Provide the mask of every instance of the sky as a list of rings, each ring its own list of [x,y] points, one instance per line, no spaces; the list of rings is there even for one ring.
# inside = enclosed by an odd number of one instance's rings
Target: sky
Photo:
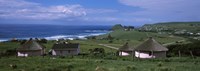
[[[44,24],[65,25],[109,25],[120,24],[127,25],[140,26],[145,24],[149,24],[163,22],[183,22],[200,21],[200,0],[0,0],[0,24]]]

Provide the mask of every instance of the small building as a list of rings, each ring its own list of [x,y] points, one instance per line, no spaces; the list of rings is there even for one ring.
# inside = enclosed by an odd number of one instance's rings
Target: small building
[[[22,46],[16,49],[17,51],[17,56],[21,56],[25,57],[30,56],[41,56],[45,54],[45,46],[42,45],[35,41],[36,40],[31,39],[29,40],[23,44],[21,45]]]
[[[166,56],[166,51],[168,51],[168,49],[160,44],[151,37],[150,38],[141,44],[137,47],[135,49],[135,56],[139,58],[165,58]]]
[[[130,47],[128,43],[125,44],[117,50],[119,50],[119,56],[126,56],[133,55],[134,54],[133,47]]]
[[[51,53],[52,51],[52,55],[58,56],[62,56],[73,55],[78,55],[80,52],[80,48],[78,43],[56,43],[58,44],[54,44],[52,48],[52,49]]]

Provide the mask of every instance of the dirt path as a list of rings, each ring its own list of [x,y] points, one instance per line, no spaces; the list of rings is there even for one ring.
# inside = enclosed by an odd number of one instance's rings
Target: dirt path
[[[163,44],[165,46],[177,43],[175,42],[172,42]],[[182,42],[186,40],[181,40],[177,42]]]
[[[106,47],[117,50],[119,49],[116,47],[110,46],[106,44],[98,44],[98,45]]]
[[[117,50],[119,49],[116,47],[110,46],[106,44],[98,44],[98,45],[106,47]],[[163,44],[165,46],[177,43],[175,42],[172,42]],[[177,42],[182,42],[186,40],[181,40]]]

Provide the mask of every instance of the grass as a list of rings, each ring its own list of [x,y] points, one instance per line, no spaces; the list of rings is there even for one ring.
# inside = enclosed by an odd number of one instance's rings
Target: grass
[[[199,23],[200,25],[200,22],[169,22],[165,23],[160,23],[148,25],[144,25],[143,27],[150,27],[154,29],[156,29],[157,26],[157,28],[160,27],[165,28],[173,30],[184,30],[182,29],[187,30],[193,32],[198,32],[200,30],[199,27],[200,29]]]
[[[200,58],[193,59],[189,58],[176,58],[176,57],[164,59],[144,59],[146,60],[132,58],[131,56],[127,57],[123,57],[115,56],[111,54],[107,54],[106,56],[100,57],[90,55],[86,56],[74,56],[73,58],[69,56],[67,57],[53,57],[49,56],[41,57],[30,57],[24,58],[11,56],[7,57],[0,57],[0,71],[199,71],[200,69]],[[147,35],[152,36],[159,42],[163,44],[177,41],[185,39],[183,38],[164,34],[160,34],[147,32],[147,33],[135,31],[118,31],[116,32],[109,33],[114,37],[113,43],[109,43],[108,40],[103,40],[99,38],[105,38],[108,34],[97,37],[97,39],[83,40],[74,40],[69,42],[76,43],[80,43],[81,53],[88,53],[89,51],[88,52],[89,49],[98,48],[104,48],[106,53],[114,53],[117,51],[97,44],[107,44],[111,46],[119,47],[121,46],[128,41],[132,46],[136,46],[140,44],[148,38]],[[0,43],[0,51],[2,52],[10,49],[14,49],[20,46],[20,44],[15,42],[3,42],[5,43]],[[48,41],[47,44],[43,44],[47,47],[46,50],[48,53],[48,50],[52,48],[52,45],[56,42],[54,41]],[[12,67],[12,66],[16,66],[17,67]]]
[[[117,51],[103,46],[97,45],[100,43],[96,42],[99,40],[75,40],[70,42],[75,43],[79,43],[80,44],[81,52],[87,52],[85,53],[90,52],[87,50],[91,49],[96,48],[104,48],[105,52],[115,52]]]
[[[88,52],[89,49],[98,48],[104,48],[106,52],[111,52],[115,50],[113,50],[108,48],[98,45],[98,43],[93,40],[74,40],[69,42],[75,43],[79,43],[80,44],[81,52]],[[20,47],[20,43],[18,42],[5,42],[1,43],[0,41],[0,52],[1,52],[11,49],[15,49],[19,47]],[[51,49],[54,43],[56,43],[56,41],[49,41],[45,44],[42,45],[45,45],[47,51]]]
[[[118,59],[117,60],[113,60],[98,58],[100,59],[92,58],[82,58],[79,56],[72,58],[60,58],[58,57],[53,59],[52,57],[36,57],[18,58],[14,57],[4,58],[6,57],[1,58],[0,65],[0,71],[68,71],[69,67],[71,70],[72,71],[95,71],[96,68],[99,67],[104,69],[106,69],[101,71],[134,71],[132,70],[137,71],[198,71],[200,70],[199,59],[199,58],[194,60],[185,58],[178,59],[174,58],[168,59],[172,61],[168,61],[159,60],[136,60],[138,59],[132,60],[124,60],[125,57],[118,57]],[[18,67],[14,68],[10,67],[11,63],[12,65],[16,65]],[[163,65],[159,66],[160,62]],[[197,63],[197,64],[193,62],[196,61]],[[185,61],[182,60],[186,59],[185,60]]]
[[[20,45],[20,43],[12,42],[7,42],[1,43],[0,41],[0,52],[2,52],[6,50],[18,48]]]
[[[161,34],[149,32],[145,32],[133,31],[135,30],[131,31],[126,31],[120,30],[122,31],[118,30],[120,31],[116,31],[109,33],[113,38],[116,38],[113,41],[113,43],[108,43],[108,40],[96,40],[96,42],[101,43],[107,44],[112,46],[119,47],[120,47],[127,42],[129,42],[130,45],[134,47],[138,46],[140,44],[146,40],[147,40],[149,36],[153,37],[155,40],[162,44],[170,43],[182,40],[187,40],[184,38],[180,37],[167,34]],[[105,38],[109,35],[107,33],[106,35],[102,35],[97,37],[97,39]]]
[[[146,60],[132,58],[131,56],[127,57],[122,57],[111,55],[107,55],[103,57],[98,57],[89,55],[87,56],[74,56],[73,58],[69,56],[70,57],[52,57],[48,56],[42,57],[30,57],[24,58],[11,56],[9,57],[0,57],[0,71],[199,71],[200,69],[200,58],[192,59],[188,57],[189,58],[176,58],[176,57],[164,59],[144,59]],[[99,47],[100,48],[104,48],[106,51],[106,53],[112,52],[116,52],[116,50],[111,49],[101,46],[97,45],[100,43],[108,43],[107,40],[74,40],[73,43],[80,43],[81,48],[81,52],[88,52],[88,49]],[[9,42],[5,42],[7,43],[0,43],[1,51],[5,51],[7,49],[13,49],[21,45],[18,44],[20,43]],[[51,48],[51,47],[55,41],[48,41],[48,43],[44,45],[49,49]],[[125,43],[123,42],[127,40],[115,40],[115,43]],[[120,46],[120,44],[110,44],[108,45],[116,46]],[[16,65],[16,67],[12,67],[9,65]],[[134,40],[130,40],[131,42],[135,42]]]

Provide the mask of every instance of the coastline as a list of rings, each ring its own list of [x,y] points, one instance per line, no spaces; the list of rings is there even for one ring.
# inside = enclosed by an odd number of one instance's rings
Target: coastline
[[[106,32],[92,33],[88,34],[84,34],[72,35],[58,35],[43,37],[30,37],[18,38],[14,38],[15,39],[21,40],[26,39],[27,40],[31,38],[41,38],[42,39],[43,38],[48,40],[52,40],[65,39],[71,40],[78,39],[85,39],[83,40],[88,39],[85,37],[96,36],[103,35],[108,33],[112,31],[106,31]],[[12,38],[0,38],[0,42],[4,42],[14,39]]]
[[[86,37],[92,36],[96,36],[106,34],[112,31],[110,31],[111,26],[92,26],[88,25],[82,26],[62,26],[58,25],[54,26],[50,25],[22,25],[24,26],[16,25],[7,25],[5,24],[0,26],[0,42],[8,41],[14,39],[18,39],[20,40],[32,38],[40,38],[49,40],[64,39],[71,39],[69,40],[78,39],[86,39]],[[8,28],[13,28],[11,29],[6,29]]]

